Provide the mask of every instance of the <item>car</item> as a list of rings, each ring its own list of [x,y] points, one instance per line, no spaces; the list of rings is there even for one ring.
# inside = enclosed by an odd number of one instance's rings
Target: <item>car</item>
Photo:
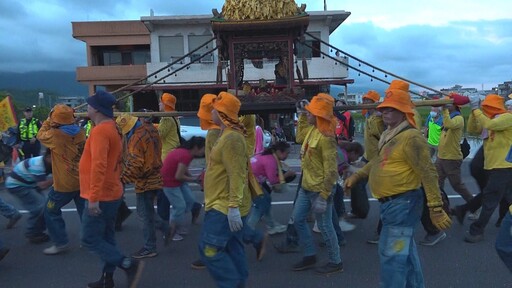
[[[207,130],[201,130],[199,122],[199,118],[195,116],[183,116],[179,118],[180,124],[180,131],[181,137],[185,139],[186,140],[188,140],[194,136],[206,138]]]

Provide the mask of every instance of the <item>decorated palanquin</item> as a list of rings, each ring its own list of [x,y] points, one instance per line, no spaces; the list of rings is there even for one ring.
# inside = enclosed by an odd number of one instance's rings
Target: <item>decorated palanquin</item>
[[[226,0],[221,13],[214,9],[214,17],[211,22],[219,53],[219,60],[217,70],[217,82],[221,83],[223,79],[223,65],[229,65],[226,76],[230,92],[238,96],[246,108],[252,107],[257,110],[268,107],[277,108],[288,108],[304,96],[304,91],[299,84],[303,82],[303,75],[307,77],[307,67],[302,66],[302,71],[296,63],[298,56],[294,54],[296,45],[302,40],[309,23],[309,16],[305,11],[305,5],[298,7],[293,0]],[[272,65],[275,77],[268,79],[262,78],[255,80],[257,69],[261,69],[266,65]]]

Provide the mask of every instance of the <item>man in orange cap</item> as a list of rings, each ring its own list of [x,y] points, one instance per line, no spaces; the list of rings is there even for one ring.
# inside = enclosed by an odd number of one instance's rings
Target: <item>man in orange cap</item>
[[[235,96],[226,92],[221,92],[213,102],[212,121],[221,128],[221,135],[210,152],[208,167],[205,174],[204,184],[205,206],[205,213],[199,245],[201,257],[218,287],[245,287],[248,275],[244,245],[243,246],[244,222],[251,206],[251,198],[247,188],[247,174],[248,164],[247,147],[245,139],[245,129],[238,120],[238,114],[241,104]]]
[[[45,220],[49,235],[55,245],[43,250],[44,254],[52,255],[61,253],[69,249],[69,240],[66,232],[64,219],[62,217],[61,208],[73,200],[77,209],[78,214],[81,220],[84,204],[84,199],[80,197],[80,190],[78,164],[83,151],[86,139],[85,131],[75,124],[74,109],[64,104],[57,104],[53,108],[48,117],[44,122],[37,135],[37,139],[45,146],[52,151],[51,155],[52,159],[52,171],[54,182],[48,194],[46,205],[44,212]]]
[[[160,124],[159,122],[158,129],[159,133],[162,140],[162,151],[161,156],[163,161],[169,152],[174,149],[180,145],[180,125],[179,120],[175,117],[161,117]],[[169,93],[163,93],[159,105],[160,111],[167,112],[175,112],[176,97]]]
[[[298,124],[296,142],[302,144],[301,152],[302,170],[302,176],[301,187],[294,205],[293,215],[294,225],[298,235],[300,243],[304,250],[304,258],[293,266],[293,271],[301,271],[314,267],[317,261],[315,248],[310,229],[305,221],[311,209],[315,215],[318,225],[328,249],[329,259],[328,263],[316,269],[316,273],[329,274],[343,271],[343,266],[337,236],[334,229],[332,218],[333,204],[332,193],[335,188],[338,173],[337,168],[337,158],[335,132],[336,122],[333,112],[334,100],[329,94],[320,93],[313,97],[310,104],[305,100],[299,102],[298,112],[300,115]]]
[[[422,214],[424,198],[426,196],[430,214],[433,224],[440,229],[447,229],[452,222],[442,208],[442,201],[435,168],[431,161],[427,142],[418,129],[415,129],[414,114],[408,90],[408,83],[398,80],[394,80],[386,92],[386,98],[377,108],[382,114],[383,121],[387,126],[379,141],[379,154],[360,170],[345,180],[345,188],[350,190],[359,180],[368,178],[371,194],[381,202],[380,215],[383,225],[379,242],[380,268],[380,287],[424,287],[423,276],[415,242],[413,237],[415,229],[420,220]],[[423,184],[425,193],[419,188]]]
[[[483,137],[484,161],[484,168],[487,173],[487,182],[482,192],[482,207],[479,218],[471,224],[470,229],[465,237],[465,241],[471,243],[479,242],[483,240],[484,229],[498,204],[500,200],[504,197],[510,201],[512,200],[509,189],[512,185],[512,159],[507,158],[512,144],[512,114],[505,109],[503,97],[493,94],[488,94],[481,104],[481,108],[479,109],[480,98],[476,97],[470,99],[471,103],[472,112],[469,120],[468,131],[476,133],[482,133]]]

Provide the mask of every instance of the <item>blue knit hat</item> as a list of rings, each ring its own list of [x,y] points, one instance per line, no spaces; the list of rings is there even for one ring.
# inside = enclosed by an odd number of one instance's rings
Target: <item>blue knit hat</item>
[[[108,117],[113,117],[113,107],[112,107],[116,102],[116,100],[114,96],[106,91],[100,90],[93,95],[87,98],[87,103],[95,109],[99,111],[101,113]]]

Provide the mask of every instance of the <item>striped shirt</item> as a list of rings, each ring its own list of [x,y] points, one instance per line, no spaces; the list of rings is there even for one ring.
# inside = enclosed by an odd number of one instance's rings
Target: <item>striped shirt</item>
[[[47,175],[46,167],[44,161],[44,156],[39,156],[27,159],[17,164],[14,168],[11,174],[7,179],[5,183],[5,187],[9,189],[11,188],[24,187],[29,187],[33,188],[37,187],[37,183],[46,179]]]

